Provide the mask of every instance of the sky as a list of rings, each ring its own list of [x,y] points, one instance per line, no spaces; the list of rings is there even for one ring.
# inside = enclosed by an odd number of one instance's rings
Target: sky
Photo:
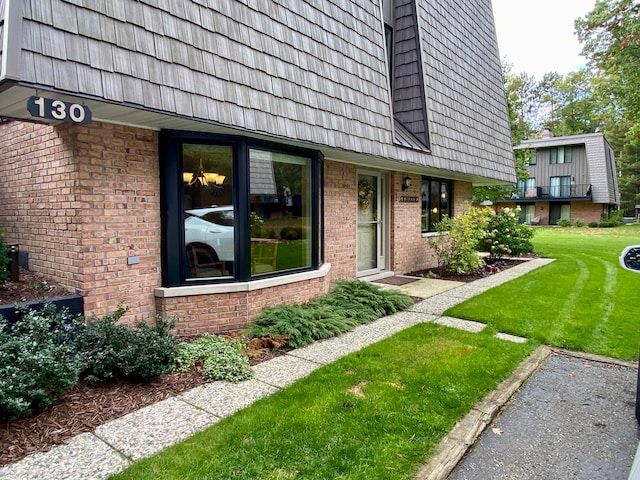
[[[594,8],[595,0],[492,0],[500,55],[513,65],[512,73],[517,74],[522,72],[535,76],[539,81],[545,73],[554,71],[564,75],[585,65],[587,60],[580,55],[581,46],[574,32],[574,22],[578,17],[583,17]]]

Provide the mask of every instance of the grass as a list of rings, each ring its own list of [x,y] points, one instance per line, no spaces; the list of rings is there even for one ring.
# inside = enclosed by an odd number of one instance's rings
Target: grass
[[[474,334],[431,324],[420,324],[318,370],[290,387],[260,401],[179,444],[134,465],[114,478],[119,479],[290,479],[409,479],[439,442],[471,407],[511,372],[535,347],[535,343],[517,344],[501,341],[485,333]]]
[[[619,265],[618,257],[625,246],[640,243],[640,224],[609,229],[569,228],[537,228],[534,240],[535,251],[556,259],[553,263],[511,282],[504,284],[448,310],[446,315],[485,322],[499,331],[532,338],[541,343],[628,360],[637,359],[640,334],[638,321],[640,282],[640,274],[624,270]]]

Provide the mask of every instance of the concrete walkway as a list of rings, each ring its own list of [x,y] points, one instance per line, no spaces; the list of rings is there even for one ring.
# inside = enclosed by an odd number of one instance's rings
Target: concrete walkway
[[[404,292],[427,299],[406,311],[386,317],[337,337],[319,342],[255,366],[255,378],[236,384],[221,382],[210,383],[147,407],[100,426],[92,432],[79,435],[64,445],[58,446],[47,452],[34,454],[18,462],[0,468],[0,479],[32,479],[37,480],[60,479],[103,479],[126,468],[131,463],[151,455],[208,427],[259,399],[272,394],[309,374],[316,369],[421,322],[432,322],[476,332],[485,328],[484,324],[441,316],[445,310],[473,296],[549,263],[550,259],[535,259],[489,277],[466,284],[425,279],[402,286]],[[517,389],[549,355],[548,349],[539,349],[529,360],[523,363],[511,378],[485,400],[484,406],[474,409],[441,445],[435,460],[437,467],[428,466],[421,470],[419,478],[446,478],[476,438],[492,420]],[[496,335],[504,340],[523,342],[527,339],[501,334]]]

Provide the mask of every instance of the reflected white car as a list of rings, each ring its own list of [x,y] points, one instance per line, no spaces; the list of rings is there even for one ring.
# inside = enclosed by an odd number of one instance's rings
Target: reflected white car
[[[232,206],[217,206],[213,207],[187,210],[185,212],[185,243],[188,248],[191,245],[205,245],[210,246],[218,261],[227,262],[234,262],[234,212]]]

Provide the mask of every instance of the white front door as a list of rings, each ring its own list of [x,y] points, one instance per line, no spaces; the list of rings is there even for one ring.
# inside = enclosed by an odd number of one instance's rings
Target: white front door
[[[384,191],[385,191],[384,177],[378,173],[372,172],[359,172],[357,178],[357,194],[358,198],[357,207],[357,234],[356,251],[357,271],[358,277],[379,272],[386,267],[385,251],[386,247],[385,237],[386,225],[386,207]]]

